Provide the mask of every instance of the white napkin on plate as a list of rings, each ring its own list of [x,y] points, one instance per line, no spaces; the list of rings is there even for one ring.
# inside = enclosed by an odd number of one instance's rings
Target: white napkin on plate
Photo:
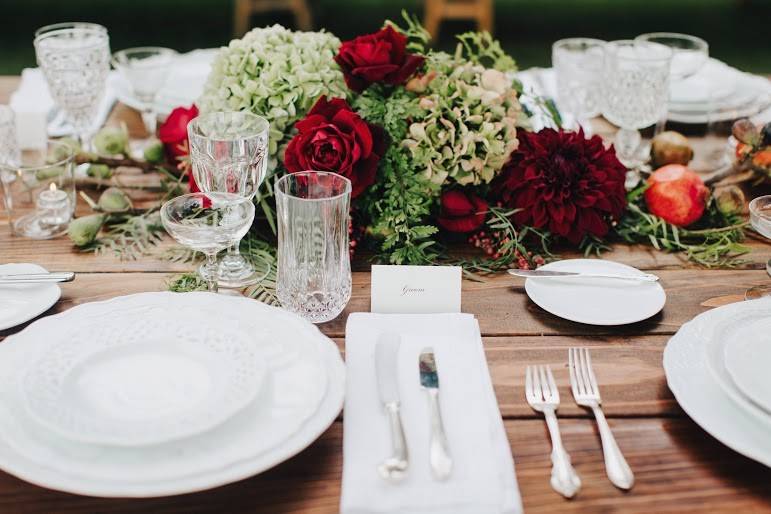
[[[17,118],[17,124],[24,128],[26,116],[32,117],[42,113],[46,116],[48,136],[57,137],[71,134],[71,127],[65,122],[63,113],[55,108],[55,104],[50,94],[46,80],[40,68],[27,68],[22,71],[21,82],[18,88],[11,96],[9,104],[16,114]],[[106,91],[100,103],[92,130],[95,131],[102,127],[107,119],[117,98],[113,85],[117,77],[117,72],[111,71],[108,76]],[[19,130],[19,143],[22,148],[30,148],[22,136],[28,130]]]
[[[342,514],[398,513],[403,514],[520,514],[522,509],[510,448],[490,378],[477,321],[471,314],[382,314],[356,313],[349,316],[346,331],[346,354],[347,378],[344,416],[343,475],[341,506]],[[382,332],[399,332],[402,338],[398,373],[402,417],[409,450],[410,465],[406,478],[395,484],[385,481],[377,474],[377,465],[392,452],[387,417],[379,400],[374,357],[376,342]],[[454,464],[451,476],[444,482],[434,480],[431,475],[428,452],[430,436],[428,401],[419,381],[418,362],[419,355],[425,347],[433,347],[439,376],[441,410]]]

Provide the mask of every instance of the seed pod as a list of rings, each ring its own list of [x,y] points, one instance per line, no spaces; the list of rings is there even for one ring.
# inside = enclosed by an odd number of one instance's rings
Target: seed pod
[[[106,216],[102,214],[93,214],[87,216],[78,218],[70,222],[67,233],[70,239],[76,246],[83,247],[93,242],[104,223]]]
[[[108,213],[117,213],[126,212],[131,209],[133,205],[129,197],[121,190],[111,186],[102,193],[98,201],[98,205],[101,210]]]

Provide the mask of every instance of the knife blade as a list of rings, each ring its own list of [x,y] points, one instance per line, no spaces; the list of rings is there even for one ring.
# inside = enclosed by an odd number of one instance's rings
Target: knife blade
[[[7,274],[0,274],[0,284],[15,284],[34,283],[67,282],[74,280],[75,276],[74,272],[43,272],[39,273]]]
[[[398,356],[402,338],[398,334],[390,333],[383,333],[376,342],[375,355],[376,376],[380,400],[384,407],[388,418],[391,436],[392,454],[383,461],[378,467],[378,472],[383,479],[394,481],[400,480],[405,476],[408,466],[408,451],[403,427],[400,414],[400,400],[398,388]]]
[[[432,348],[425,348],[419,356],[419,372],[421,386],[427,391],[429,403],[431,430],[430,447],[430,462],[433,476],[439,480],[445,480],[451,474],[453,462],[449,450],[449,445],[443,425],[439,400],[439,379],[434,352]]]
[[[509,274],[522,277],[531,278],[600,278],[626,280],[649,282],[655,282],[659,281],[659,277],[655,275],[646,273],[638,275],[633,275],[605,273],[595,273],[573,272],[545,270],[531,270],[509,269]]]

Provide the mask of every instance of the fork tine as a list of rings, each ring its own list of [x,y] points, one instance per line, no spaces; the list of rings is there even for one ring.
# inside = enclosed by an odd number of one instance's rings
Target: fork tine
[[[548,402],[552,402],[552,393],[548,383],[545,371],[545,365],[539,365],[539,372],[544,400]]]
[[[593,393],[588,375],[586,363],[583,348],[577,348],[576,351],[578,362],[578,372],[581,376],[581,379],[584,385],[585,393],[588,395],[592,395]]]
[[[598,397],[600,396],[600,393],[598,385],[591,361],[590,353],[588,348],[584,348],[585,358],[587,364],[587,368],[591,386],[594,394]]]
[[[559,390],[557,386],[550,365],[545,366],[547,373],[550,388],[553,401],[559,402]]]
[[[574,397],[579,396],[581,393],[578,382],[575,370],[575,360],[574,358],[575,348],[571,347],[569,349],[569,360],[568,364],[570,380],[571,388]]]
[[[547,399],[544,393],[542,384],[540,376],[540,365],[536,365],[533,370],[533,375],[535,392],[538,401],[543,401]]]

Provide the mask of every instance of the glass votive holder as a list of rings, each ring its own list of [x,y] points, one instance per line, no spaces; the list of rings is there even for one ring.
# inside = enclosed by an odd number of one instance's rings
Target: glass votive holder
[[[11,229],[15,235],[36,239],[48,239],[64,234],[74,213],[76,202],[76,190],[74,176],[74,150],[68,143],[49,140],[45,149],[22,151],[19,163],[0,162],[0,182]]]
[[[749,203],[750,221],[752,228],[765,237],[771,239],[771,195],[766,195],[755,198]]]

